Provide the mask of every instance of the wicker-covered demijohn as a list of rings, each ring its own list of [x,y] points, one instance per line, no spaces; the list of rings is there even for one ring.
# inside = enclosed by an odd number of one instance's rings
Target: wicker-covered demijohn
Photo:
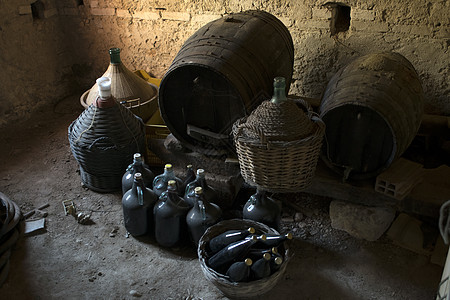
[[[106,104],[100,104],[98,98],[95,103],[91,104],[68,128],[68,136],[72,152],[80,167],[80,173],[83,184],[92,190],[100,192],[109,192],[116,191],[121,189],[121,179],[127,168],[132,161],[134,153],[146,154],[145,128],[141,119],[137,117],[130,111],[113,99]]]
[[[233,129],[234,140],[242,176],[247,183],[260,189],[275,192],[295,192],[306,188],[311,184],[315,171],[325,130],[325,126],[322,120],[316,116],[307,101],[286,99],[277,102],[272,100],[264,102],[253,111],[247,118],[243,118],[235,122]],[[282,80],[276,77],[275,82],[275,90],[280,89],[278,80]],[[284,91],[284,81],[282,85]]]
[[[212,238],[221,234],[229,230],[244,230],[252,227],[256,230],[255,234],[279,234],[276,230],[261,223],[246,219],[232,219],[220,222],[208,228],[200,239],[197,250],[201,268],[207,280],[214,284],[225,296],[234,299],[242,299],[253,298],[264,294],[271,290],[283,276],[291,256],[289,249],[286,243],[282,246],[278,247],[283,259],[280,269],[268,277],[262,279],[245,282],[233,282],[229,280],[228,276],[217,272],[208,266],[207,245]]]

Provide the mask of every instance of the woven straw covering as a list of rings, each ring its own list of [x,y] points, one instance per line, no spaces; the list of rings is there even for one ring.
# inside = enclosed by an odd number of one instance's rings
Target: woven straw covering
[[[108,68],[102,76],[111,78],[111,91],[115,98],[120,102],[124,100],[130,100],[140,98],[142,103],[154,99],[156,102],[157,88],[134,73],[130,70],[121,62],[116,64],[111,63]],[[93,103],[98,96],[98,86],[96,82],[91,89],[87,97],[86,103],[82,103],[86,107]]]
[[[286,128],[287,124],[293,127],[305,127],[299,130],[293,129],[287,129],[287,134],[280,133],[276,130],[271,130],[264,125],[265,121],[261,115],[258,126],[254,125],[248,125],[248,119],[253,118],[253,114],[246,119],[241,119],[235,122],[233,129],[234,140],[240,166],[241,174],[246,182],[263,190],[274,192],[295,192],[306,188],[311,184],[315,171],[325,130],[325,125],[319,117],[315,116],[308,104],[301,100],[296,102],[302,104],[307,111],[305,115],[301,109],[293,109],[291,105],[283,107],[306,116],[307,121],[303,117],[297,118],[301,123],[289,122],[285,120],[278,120],[284,126],[277,128]],[[266,124],[274,124],[276,119],[270,112],[265,115],[271,115],[271,120]],[[297,139],[285,140],[289,136],[301,136]],[[290,116],[290,113],[283,111],[282,116]],[[264,105],[261,109],[266,109],[271,106]],[[276,134],[266,136],[266,132]],[[257,129],[259,136],[254,135]]]
[[[107,108],[101,108],[91,105],[70,125],[68,130],[70,146],[73,154],[80,166],[80,170],[82,182],[89,188],[95,191],[104,192],[116,191],[121,189],[121,179],[127,167],[132,161],[134,153],[145,153],[146,149],[144,125],[142,121],[121,105],[117,103],[113,107]]]
[[[287,100],[281,103],[273,103],[270,101],[265,101],[255,109],[247,119],[243,132],[246,137],[253,138],[259,138],[263,133],[267,140],[280,141],[291,141],[303,138],[309,135],[313,129],[313,124],[310,119],[297,105],[294,101]]]
[[[154,85],[148,82],[130,70],[121,62],[111,63],[110,64],[102,77],[107,77],[111,78],[111,92],[118,102],[121,102],[135,114],[142,118],[145,121],[149,119],[157,110],[157,104],[158,88]],[[86,91],[80,98],[81,104],[86,108],[96,100],[99,94],[98,91],[98,85],[96,82],[90,90]],[[120,52],[118,48],[113,48],[109,51],[115,50],[116,52]]]
[[[244,299],[256,297],[265,294],[273,288],[284,274],[290,257],[290,253],[286,243],[282,246],[278,247],[279,252],[283,257],[283,262],[279,270],[268,277],[262,279],[246,282],[233,282],[229,280],[227,276],[217,272],[211,268],[207,266],[207,253],[206,248],[209,241],[214,237],[229,230],[244,230],[250,227],[255,228],[257,234],[280,234],[274,229],[270,228],[264,224],[246,219],[233,219],[220,222],[208,228],[200,239],[197,251],[202,270],[206,278],[211,282],[227,297],[237,299]]]

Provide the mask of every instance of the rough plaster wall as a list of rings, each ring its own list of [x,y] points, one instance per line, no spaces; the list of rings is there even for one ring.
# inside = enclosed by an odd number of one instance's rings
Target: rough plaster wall
[[[449,82],[450,57],[448,48],[450,43],[450,2],[445,0],[404,0],[340,1],[351,7],[351,22],[349,30],[331,37],[330,30],[331,13],[324,4],[328,1],[300,0],[296,1],[202,0],[179,1],[171,0],[112,0],[65,0],[55,1],[55,7],[43,0],[56,15],[50,18],[60,21],[65,43],[60,43],[60,35],[55,28],[57,21],[48,22],[41,28],[22,16],[17,16],[16,8],[28,2],[22,0],[18,3],[10,0],[7,4],[6,12],[1,11],[16,24],[25,23],[25,28],[17,28],[7,37],[2,29],[2,45],[7,44],[7,56],[18,63],[6,72],[0,72],[1,79],[8,81],[8,89],[1,91],[2,98],[11,99],[12,91],[22,89],[16,84],[27,82],[32,72],[42,72],[48,75],[38,81],[43,89],[29,88],[26,93],[33,98],[43,99],[46,94],[62,94],[54,82],[66,83],[73,78],[81,89],[88,89],[107,68],[109,61],[108,48],[117,47],[122,49],[122,61],[131,69],[143,69],[157,77],[162,77],[185,40],[203,25],[228,13],[254,9],[262,9],[274,14],[288,27],[294,40],[295,54],[294,78],[290,93],[310,97],[320,97],[329,79],[342,66],[354,58],[367,53],[390,50],[399,52],[412,62],[421,78],[425,92],[428,112],[450,115]],[[26,61],[26,57],[35,51],[27,45],[26,50],[16,51],[22,44],[31,45],[43,41],[41,50],[47,53],[44,63],[37,65]],[[19,113],[33,101],[28,97],[20,97],[14,107]],[[29,34],[10,45],[5,39],[14,39],[14,34]],[[25,80],[10,79],[17,69],[25,70],[20,72]],[[11,111],[11,101],[5,101]],[[27,28],[33,26],[33,34]],[[5,106],[1,99],[0,108]],[[69,76],[71,70],[74,77]]]
[[[71,89],[67,79],[72,73],[70,66],[66,58],[71,56],[70,50],[63,41],[63,32],[60,30],[58,12],[51,2],[45,3],[45,13],[41,14],[41,19],[33,19],[30,3],[34,1],[2,1],[0,3],[0,105],[0,127],[9,121],[25,118],[41,106],[55,101],[68,94]]]

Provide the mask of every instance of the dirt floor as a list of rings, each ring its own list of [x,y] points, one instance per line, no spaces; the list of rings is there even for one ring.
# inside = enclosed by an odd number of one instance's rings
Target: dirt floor
[[[25,212],[48,202],[45,230],[30,236],[21,237],[12,254],[10,272],[7,280],[0,289],[0,299],[132,299],[138,297],[145,299],[225,299],[218,290],[206,280],[201,270],[194,247],[189,246],[173,249],[160,248],[152,238],[137,239],[127,235],[122,220],[121,194],[99,194],[81,186],[76,162],[70,151],[67,136],[67,127],[82,111],[77,95],[63,100],[54,107],[35,115],[33,119],[2,131],[0,135],[0,191],[7,195]],[[346,233],[332,228],[328,213],[330,199],[320,198],[303,194],[285,195],[304,208],[303,217],[299,222],[282,224],[284,229],[292,231],[296,237],[289,245],[294,254],[282,279],[270,292],[261,299],[435,299],[443,267],[429,263],[429,258],[395,246],[385,236],[373,243],[353,238]],[[79,210],[92,214],[93,225],[81,225],[71,216],[65,216],[62,204],[63,200],[73,200]]]

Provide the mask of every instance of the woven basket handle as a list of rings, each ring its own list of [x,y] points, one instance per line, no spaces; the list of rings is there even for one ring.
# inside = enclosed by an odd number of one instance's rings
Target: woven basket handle
[[[115,145],[110,137],[100,137],[96,139],[88,146],[89,151],[90,150],[95,147],[101,149],[105,150],[110,149],[118,149],[116,145]],[[104,147],[97,147],[96,144],[103,141],[111,141],[112,146]]]
[[[251,125],[244,123],[242,123],[238,125],[237,129],[237,133],[235,136],[235,138],[239,137],[244,129],[248,129],[249,131],[256,132],[258,135],[260,139],[261,144],[268,144],[269,142],[263,131],[264,130],[260,127],[251,126]]]
[[[302,108],[310,119],[314,114],[315,114],[312,107],[309,102],[306,101],[306,100],[299,98],[301,99],[293,99],[294,103],[297,103],[295,104],[300,105],[304,107]]]

